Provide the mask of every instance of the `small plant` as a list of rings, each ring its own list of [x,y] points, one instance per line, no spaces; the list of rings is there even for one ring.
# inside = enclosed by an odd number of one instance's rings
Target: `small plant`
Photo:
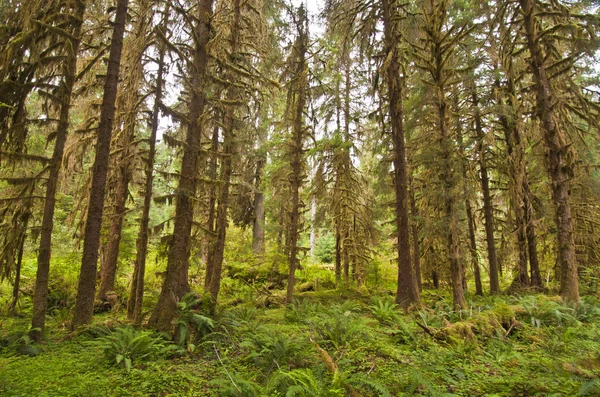
[[[249,352],[247,359],[253,361],[254,365],[263,369],[267,374],[277,368],[294,366],[298,360],[301,349],[300,343],[294,338],[284,334],[269,332],[269,330],[261,327],[261,329],[253,331],[245,341],[241,342],[240,347],[248,348]]]
[[[226,376],[219,377],[214,379],[209,382],[212,385],[217,387],[219,396],[230,397],[244,396],[247,397],[257,397],[265,395],[262,387],[258,384],[235,373],[226,373]]]
[[[34,357],[40,354],[40,349],[35,345],[33,341],[29,336],[28,332],[18,331],[19,332],[14,332],[2,339],[0,339],[0,352],[4,351],[18,355]]]
[[[321,304],[317,302],[312,302],[306,299],[297,299],[290,305],[288,305],[287,310],[285,316],[288,321],[295,323],[305,323],[311,318],[324,309]]]
[[[193,293],[187,293],[178,304],[178,318],[175,336],[176,344],[182,348],[186,347],[189,352],[195,351],[196,344],[192,342],[192,337],[195,336],[195,343],[213,331],[215,324],[212,319],[199,313],[196,308],[202,305],[202,299],[197,296]]]
[[[333,346],[336,350],[340,351],[349,346],[355,345],[358,341],[363,340],[367,337],[370,328],[364,318],[351,311],[346,309],[351,309],[350,305],[334,305],[326,312],[319,316],[315,320],[311,322],[314,329],[319,335],[323,341]]]
[[[524,309],[526,314],[529,318],[530,323],[534,327],[540,327],[543,325],[552,325],[556,326],[571,325],[577,322],[576,316],[576,310],[572,308],[559,303],[546,297],[529,296],[521,299],[520,303]]]
[[[100,348],[103,350],[105,360],[113,365],[124,367],[129,374],[131,370],[134,362],[158,357],[164,355],[170,350],[169,343],[159,336],[153,336],[150,332],[139,330],[129,327],[121,327],[115,329],[112,333],[86,343],[89,346]]]
[[[379,297],[368,307],[373,315],[380,323],[384,324],[389,325],[397,321],[399,317],[397,311],[399,306],[390,299],[392,298],[383,298]]]

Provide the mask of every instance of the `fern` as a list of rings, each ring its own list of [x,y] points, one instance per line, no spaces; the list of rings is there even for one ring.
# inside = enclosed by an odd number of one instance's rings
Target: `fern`
[[[202,300],[193,293],[187,293],[178,304],[178,317],[175,336],[175,340],[180,348],[186,348],[190,352],[194,351],[197,343],[204,337],[213,332],[215,325],[214,320],[196,311],[195,308],[202,304]]]
[[[103,351],[105,360],[113,365],[124,367],[129,374],[131,370],[134,362],[141,361],[165,355],[171,350],[169,343],[159,336],[153,336],[150,332],[138,330],[130,327],[121,327],[116,329],[111,333],[91,341],[85,342],[87,346],[99,348]]]
[[[600,395],[600,379],[595,379],[584,383],[580,388],[577,395],[578,397],[589,396],[596,396]]]
[[[396,304],[388,297],[387,299],[383,298],[377,298],[374,303],[369,306],[369,308],[374,317],[381,323],[384,324],[389,325],[397,321],[399,317],[397,311],[399,306]]]

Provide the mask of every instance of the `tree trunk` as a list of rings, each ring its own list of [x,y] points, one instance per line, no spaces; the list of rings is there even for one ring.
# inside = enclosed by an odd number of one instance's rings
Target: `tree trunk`
[[[523,202],[525,209],[525,217],[524,221],[525,225],[525,233],[527,237],[527,244],[531,276],[531,286],[541,288],[542,286],[542,281],[537,250],[536,236],[534,223],[534,215],[532,206],[527,196],[529,193],[529,186],[526,184],[525,195]]]
[[[118,0],[107,70],[104,87],[104,92],[99,123],[96,150],[84,236],[82,261],[72,324],[73,329],[92,322],[97,272],[98,253],[104,205],[104,195],[107,176],[112,128],[115,112],[115,104],[117,93],[120,64],[128,5],[128,0]]]
[[[548,169],[551,180],[552,194],[555,205],[558,243],[558,261],[560,269],[560,293],[568,302],[579,302],[578,270],[573,232],[573,221],[569,202],[570,188],[570,180],[573,174],[572,161],[572,150],[568,142],[568,138],[557,122],[558,116],[552,101],[553,95],[545,64],[537,30],[537,21],[532,0],[519,0],[524,18],[524,28],[530,54],[531,70],[535,82],[537,97],[537,113],[540,119],[547,151]]]
[[[168,259],[166,275],[158,302],[149,321],[149,327],[168,332],[172,330],[172,322],[176,315],[177,303],[183,294],[183,287],[182,274],[186,274],[188,261],[190,238],[193,219],[194,199],[196,192],[196,177],[198,156],[202,131],[202,118],[206,101],[205,85],[208,57],[206,46],[211,36],[211,24],[213,0],[199,0],[198,7],[195,50],[192,63],[191,92],[185,145],[178,188],[176,194],[176,210],[173,235]]]
[[[256,189],[254,199],[254,213],[253,230],[252,249],[254,254],[259,257],[263,256],[265,252],[265,202],[264,193],[260,189],[260,182],[256,182],[259,186],[255,186]]]
[[[210,279],[209,290],[212,298],[212,302],[216,304],[220,288],[227,227],[228,227],[227,217],[229,202],[229,195],[233,158],[235,151],[236,135],[235,124],[235,108],[228,105],[225,111],[223,134],[224,138],[223,145],[223,153],[220,179],[222,184],[219,194],[216,218],[216,239],[209,255],[209,263],[211,264],[212,274]],[[241,19],[240,0],[233,0],[233,19],[230,30],[230,62],[234,65],[240,56],[239,51],[239,37],[241,28],[240,23]],[[240,95],[239,88],[232,84],[227,88],[227,102],[233,102],[240,99]],[[230,74],[224,79],[231,82],[235,81],[235,75]]]
[[[483,291],[482,284],[477,252],[476,238],[475,234],[476,230],[476,225],[471,201],[469,197],[467,182],[468,179],[466,161],[468,161],[465,151],[465,146],[462,133],[462,123],[460,119],[457,119],[456,125],[457,137],[461,159],[461,169],[463,180],[463,194],[465,202],[465,207],[467,218],[469,237],[469,248],[476,289],[476,295],[483,296]],[[457,113],[459,112],[458,103],[458,94],[454,105]]]
[[[117,167],[118,169],[116,179],[114,214],[111,220],[105,254],[102,259],[99,273],[100,279],[100,284],[97,295],[97,299],[106,303],[106,296],[109,292],[114,291],[117,267],[122,230],[126,209],[126,203],[129,191],[128,187],[131,176],[129,165],[121,163]]]
[[[295,89],[291,96],[295,98],[293,112],[291,165],[290,186],[292,195],[291,200],[290,224],[288,237],[289,243],[289,272],[286,296],[287,305],[292,303],[295,281],[295,272],[298,265],[298,243],[300,228],[300,190],[303,180],[303,156],[304,124],[303,115],[306,105],[307,96],[306,57],[308,39],[306,10],[301,6],[299,10],[299,19],[297,28],[298,34],[296,45],[296,68],[295,73],[296,85],[290,89]]]
[[[412,182],[413,180],[411,176],[409,179],[410,188],[409,197],[410,197],[411,215],[413,219],[411,223],[412,241],[413,248],[414,266],[415,276],[417,284],[419,291],[422,291],[422,284],[421,267],[420,254],[419,225],[417,220],[419,215],[418,210],[416,206],[416,202],[414,192],[414,188]]]
[[[265,197],[262,188],[262,178],[264,171],[264,167],[266,163],[266,154],[263,147],[265,138],[264,135],[266,131],[259,127],[258,140],[258,151],[259,151],[254,184],[255,189],[254,198],[254,209],[253,232],[252,247],[254,255],[261,258],[264,256],[265,250]]]
[[[15,266],[15,278],[13,288],[12,296],[12,300],[7,313],[16,314],[16,308],[18,301],[19,297],[21,274],[22,262],[24,249],[24,245],[26,237],[25,230],[27,227],[29,216],[27,216],[23,223],[23,232],[19,242],[19,247],[17,256],[17,260]]]
[[[217,189],[219,138],[219,125],[214,126],[211,141],[211,152],[210,161],[208,169],[208,176],[212,182],[209,186],[209,201],[207,226],[208,232],[207,241],[208,245],[206,267],[204,283],[204,289],[208,291],[212,277],[214,264],[213,260],[211,258],[211,251],[215,243],[216,235],[216,227],[215,223],[217,199]],[[220,112],[216,111],[214,116],[219,118]]]
[[[66,40],[65,46],[66,58],[63,69],[64,77],[59,89],[59,96],[61,103],[59,121],[56,132],[56,139],[52,157],[50,164],[44,204],[44,209],[41,228],[37,270],[33,302],[33,315],[30,335],[33,340],[40,341],[44,334],[47,303],[53,227],[56,198],[59,176],[69,125],[69,116],[72,92],[75,82],[78,52],[85,8],[85,2],[76,1],[75,5],[72,32],[72,36]]]
[[[408,217],[408,194],[406,156],[403,119],[402,86],[397,40],[399,32],[395,22],[399,16],[396,2],[388,0],[382,0],[385,50],[389,60],[386,72],[386,78],[388,90],[390,123],[392,131],[395,196],[395,210],[397,233],[397,244],[398,256],[397,261],[398,271],[396,301],[401,307],[405,308],[421,300],[410,257],[410,237]]]
[[[349,284],[349,266],[350,268],[349,255],[348,251],[349,239],[348,234],[345,234],[342,240],[342,246],[343,268],[343,273],[344,283],[347,288]]]
[[[473,88],[472,95],[472,102],[474,110],[475,124],[476,133],[479,140],[479,150],[480,179],[482,190],[486,237],[488,252],[489,269],[490,279],[490,294],[496,294],[500,292],[498,269],[498,265],[494,235],[494,228],[493,205],[490,193],[489,181],[486,160],[486,150],[484,142],[484,133],[479,108],[476,88]]]
[[[341,251],[341,237],[339,231],[337,231],[335,237],[335,274],[336,284],[339,288],[339,286],[341,279],[341,268],[342,264],[341,262],[342,258]]]
[[[138,237],[136,241],[136,254],[133,277],[127,308],[128,310],[128,319],[133,320],[136,325],[141,325],[142,317],[145,270],[148,249],[150,212],[153,192],[153,175],[156,152],[156,142],[159,123],[160,109],[163,93],[166,47],[165,43],[161,40],[158,46],[158,52],[157,72],[154,103],[152,112],[151,129],[151,134],[149,140],[149,148],[148,157],[146,163],[144,190],[144,199]],[[161,29],[163,36],[168,29],[169,21],[169,6],[167,2],[163,11],[163,19]]]

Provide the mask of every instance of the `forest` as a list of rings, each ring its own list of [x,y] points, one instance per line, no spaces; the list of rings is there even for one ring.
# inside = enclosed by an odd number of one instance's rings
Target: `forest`
[[[0,396],[600,396],[600,4],[594,0],[144,0],[0,0]]]

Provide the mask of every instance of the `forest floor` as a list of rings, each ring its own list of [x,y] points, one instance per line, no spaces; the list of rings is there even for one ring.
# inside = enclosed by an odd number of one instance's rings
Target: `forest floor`
[[[449,296],[439,290],[424,290],[421,306],[405,314],[397,308],[389,295],[374,295],[348,290],[326,290],[299,294],[294,304],[287,307],[277,303],[280,292],[273,292],[270,299],[259,299],[252,303],[233,301],[220,305],[220,312],[210,318],[201,315],[192,296],[189,306],[180,305],[179,345],[151,333],[130,328],[122,312],[97,315],[93,325],[75,335],[67,332],[67,311],[56,311],[48,320],[47,341],[34,346],[25,334],[30,318],[0,317],[0,395],[7,396],[396,396],[600,396],[600,307],[598,298],[587,296],[577,308],[564,305],[558,297],[540,295],[472,297],[466,310],[453,312]]]

